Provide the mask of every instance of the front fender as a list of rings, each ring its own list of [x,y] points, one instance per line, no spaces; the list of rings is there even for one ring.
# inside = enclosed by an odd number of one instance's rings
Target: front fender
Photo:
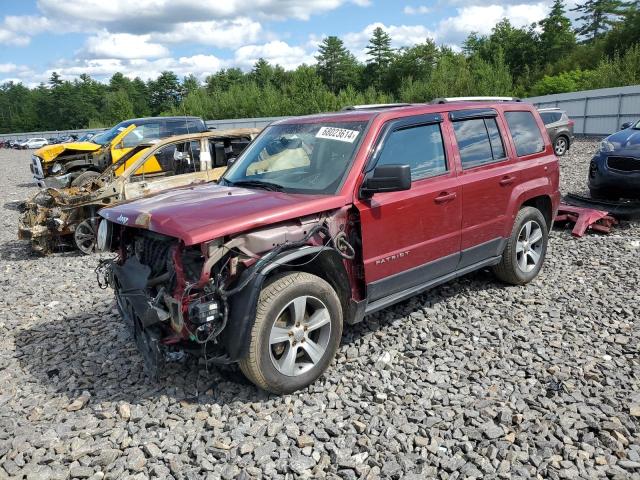
[[[221,342],[225,345],[227,352],[233,361],[241,360],[247,353],[249,344],[248,340],[254,324],[258,299],[265,280],[270,272],[282,265],[287,264],[303,257],[317,254],[328,247],[323,246],[305,246],[297,249],[285,251],[278,255],[270,262],[264,266],[257,273],[251,268],[245,270],[238,280],[238,284],[243,283],[250,276],[255,275],[249,283],[237,293],[228,298],[228,322],[226,327],[220,335]]]

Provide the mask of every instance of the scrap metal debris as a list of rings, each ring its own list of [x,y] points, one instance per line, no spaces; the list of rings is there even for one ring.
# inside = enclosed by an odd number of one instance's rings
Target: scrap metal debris
[[[617,225],[618,221],[606,211],[572,205],[561,203],[557,214],[555,218],[555,223],[573,223],[572,236],[581,237],[588,231],[593,231],[601,233],[609,233],[613,225]]]

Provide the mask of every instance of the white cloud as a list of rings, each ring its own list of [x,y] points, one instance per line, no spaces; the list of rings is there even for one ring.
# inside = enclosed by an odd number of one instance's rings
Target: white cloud
[[[14,71],[17,69],[17,65],[13,63],[2,63],[4,64],[0,64],[0,73],[9,73]]]
[[[393,48],[408,47],[423,42],[428,38],[435,39],[436,33],[430,30],[423,25],[390,25],[386,26],[382,23],[377,22],[369,25],[359,32],[354,32],[343,35],[345,45],[359,60],[363,61],[367,59],[366,48],[375,28],[380,27],[391,36]]]
[[[353,3],[360,6],[369,6],[369,0],[136,0],[135,5],[135,13],[131,14],[131,0],[39,0],[38,5],[47,14],[60,17],[71,17],[97,23],[120,23],[131,26],[136,25],[141,28],[147,28],[152,24],[158,25],[162,24],[169,25],[176,22],[205,21],[211,18],[233,18],[250,14],[267,18],[296,18],[306,20],[312,15],[333,10],[347,3]]]
[[[88,38],[82,53],[89,58],[101,59],[108,58],[136,59],[145,58],[155,58],[169,55],[169,51],[163,46],[157,43],[150,42],[150,35],[136,35],[125,33],[109,33],[105,29],[96,35]]]
[[[86,73],[99,80],[107,80],[117,71],[130,78],[140,77],[145,80],[157,78],[162,71],[170,70],[180,77],[192,74],[201,79],[227,66],[226,62],[213,55],[195,55],[176,58],[169,57],[154,59],[142,59],[110,58],[77,60],[70,62],[62,62],[55,65],[40,74],[32,75],[32,78],[38,81],[47,81],[55,70],[63,79],[73,80],[81,74]]]
[[[151,34],[152,40],[162,43],[169,43],[173,44],[186,43],[206,44],[221,48],[235,48],[258,41],[262,32],[262,27],[260,23],[244,17],[240,17],[232,20],[212,21],[177,23],[170,31]]]
[[[548,6],[543,2],[537,3],[509,5],[504,6],[495,4],[483,6],[474,5],[457,9],[457,15],[442,20],[438,26],[437,33],[440,40],[450,44],[460,44],[469,33],[476,32],[485,35],[490,33],[495,24],[504,18],[508,18],[512,25],[516,27],[522,27],[527,26],[544,18],[548,12]]]
[[[235,64],[244,68],[249,68],[254,65],[258,59],[263,58],[271,63],[280,65],[286,69],[293,69],[304,63],[310,64],[316,62],[312,54],[300,46],[291,46],[283,41],[272,41],[261,45],[249,45],[241,47],[235,51]]]
[[[0,26],[0,44],[3,44],[22,47],[28,45],[33,35],[47,31],[50,27],[50,22],[47,18],[34,16],[5,16]]]
[[[423,15],[429,13],[432,9],[424,5],[419,5],[421,6],[414,7],[410,6],[406,6],[404,7],[403,12],[407,15]]]

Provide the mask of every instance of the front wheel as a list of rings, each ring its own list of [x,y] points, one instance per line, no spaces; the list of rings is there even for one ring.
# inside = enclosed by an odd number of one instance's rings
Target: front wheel
[[[342,333],[343,319],[340,301],[334,289],[324,280],[314,275],[303,272],[292,272],[275,277],[261,292],[257,307],[256,317],[249,341],[249,350],[247,356],[240,361],[240,367],[247,378],[260,388],[278,394],[290,393],[307,386],[315,381],[327,368],[333,359],[339,344]]]
[[[542,267],[546,253],[548,241],[548,228],[544,217],[538,209],[531,207],[524,207],[518,213],[515,220],[511,235],[504,250],[501,261],[493,270],[496,276],[505,283],[516,285],[522,285],[528,283],[536,277]]]

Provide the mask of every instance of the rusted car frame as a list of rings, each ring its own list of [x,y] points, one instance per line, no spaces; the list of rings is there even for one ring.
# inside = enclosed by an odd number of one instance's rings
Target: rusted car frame
[[[98,220],[97,211],[104,206],[111,206],[117,203],[151,195],[168,189],[217,180],[226,170],[228,161],[237,155],[261,130],[253,128],[241,128],[175,136],[157,142],[138,145],[104,171],[98,178],[84,186],[42,190],[26,202],[20,221],[18,238],[31,241],[33,252],[47,254],[60,248],[76,247],[86,255],[94,251]],[[143,173],[146,161],[157,161],[158,157],[165,159],[162,172],[151,174]],[[135,158],[141,150],[147,151]]]

